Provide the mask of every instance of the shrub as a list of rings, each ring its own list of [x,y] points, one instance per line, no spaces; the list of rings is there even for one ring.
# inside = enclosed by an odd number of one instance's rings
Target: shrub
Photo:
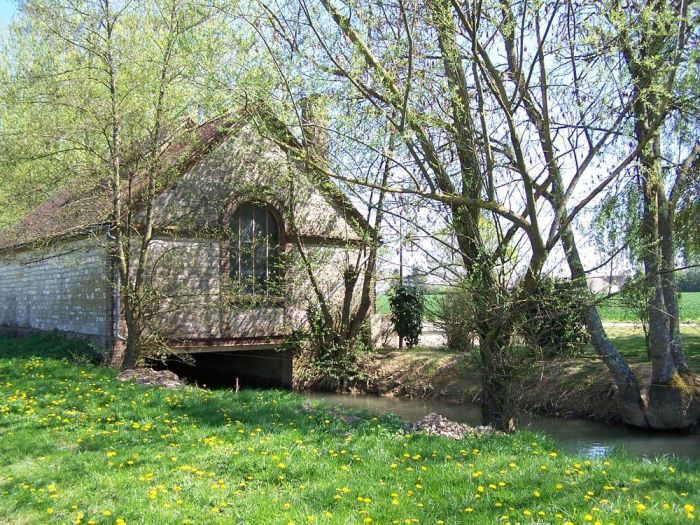
[[[352,383],[363,379],[364,375],[359,366],[359,357],[365,347],[362,336],[351,340],[342,336],[337,326],[327,326],[318,310],[311,308],[307,312],[308,329],[303,331],[295,331],[288,340],[286,347],[294,351],[296,364],[295,377],[295,387],[302,389],[334,390],[347,388]]]
[[[408,348],[415,346],[422,331],[422,322],[424,307],[424,297],[422,292],[418,287],[409,285],[401,285],[390,290],[389,299],[391,313],[391,318],[394,328],[397,333],[405,342]]]
[[[430,313],[432,322],[445,332],[448,349],[456,351],[469,351],[473,349],[476,336],[476,332],[474,324],[474,302],[468,287],[460,283],[446,290],[434,304],[434,308]]]
[[[584,315],[587,304],[587,296],[573,282],[567,279],[554,279],[545,277],[540,282],[536,291],[525,300],[523,322],[519,331],[527,346],[542,353],[543,357],[548,358],[563,355],[573,355],[581,352],[588,339],[585,323]]]

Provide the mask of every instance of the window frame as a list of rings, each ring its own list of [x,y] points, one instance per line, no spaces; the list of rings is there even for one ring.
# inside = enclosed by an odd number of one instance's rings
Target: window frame
[[[221,226],[224,233],[220,241],[220,273],[223,286],[222,291],[234,285],[237,292],[230,302],[239,302],[246,299],[265,299],[269,303],[282,303],[283,297],[279,294],[271,293],[270,279],[277,284],[283,284],[286,280],[287,266],[284,262],[284,256],[290,250],[285,233],[284,221],[276,206],[269,203],[253,199],[235,199],[227,204],[221,218]],[[250,205],[252,210],[261,209],[266,211],[266,217],[271,217],[277,222],[277,252],[273,257],[280,270],[270,277],[269,232],[266,230],[267,248],[267,266],[265,279],[266,283],[262,290],[253,285],[252,291],[245,289],[241,282],[242,275],[240,269],[237,277],[233,277],[231,264],[233,257],[233,243],[234,238],[232,227],[233,220],[243,205]],[[239,255],[241,242],[239,237],[238,245]],[[240,214],[239,216],[239,232],[240,230]],[[240,268],[240,254],[238,258]]]

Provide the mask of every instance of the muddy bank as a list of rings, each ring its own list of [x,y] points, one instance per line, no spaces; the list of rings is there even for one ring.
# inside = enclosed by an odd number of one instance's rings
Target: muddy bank
[[[583,418],[606,423],[621,423],[615,396],[617,390],[604,364],[594,357],[549,361],[533,361],[522,367],[514,384],[514,395],[519,411],[530,413],[566,418]],[[431,349],[401,351],[388,350],[367,354],[362,365],[366,380],[354,384],[350,390],[357,392],[410,398],[439,399],[458,403],[479,404],[481,388],[477,365],[469,355]],[[641,382],[648,384],[650,379],[650,368],[648,364],[634,364],[633,368]]]

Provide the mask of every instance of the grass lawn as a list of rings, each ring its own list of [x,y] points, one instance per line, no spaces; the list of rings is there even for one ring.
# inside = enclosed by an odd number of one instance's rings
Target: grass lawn
[[[605,329],[607,334],[623,356],[631,362],[648,362],[644,340],[644,336],[641,327],[612,326]],[[700,326],[696,325],[682,325],[681,329],[684,351],[690,367],[693,372],[700,373]],[[590,345],[586,348],[588,353],[595,354],[593,349]]]
[[[348,424],[320,404],[306,409],[304,397],[284,391],[212,391],[190,388],[173,391],[116,382],[115,371],[66,358],[78,350],[79,344],[35,336],[22,340],[0,340],[0,523],[201,524],[318,524],[597,523],[680,523],[700,517],[700,472],[698,465],[666,459],[647,462],[620,455],[590,462],[558,452],[550,441],[528,433],[457,441],[403,432],[403,423],[391,416],[376,418],[364,415]]]

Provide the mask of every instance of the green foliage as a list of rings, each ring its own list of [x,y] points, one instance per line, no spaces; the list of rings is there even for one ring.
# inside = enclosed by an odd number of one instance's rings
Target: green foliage
[[[695,167],[691,174],[692,180],[683,190],[679,199],[677,215],[676,214],[677,236],[677,241],[686,260],[696,260],[700,254],[700,161],[696,160]],[[696,90],[700,91],[699,83],[695,80]],[[697,134],[697,126],[692,134],[694,138]],[[695,100],[700,100],[700,93],[698,93]],[[700,52],[698,52],[698,60],[700,63]],[[700,114],[697,119],[700,120]],[[692,291],[700,291],[699,289]]]
[[[363,378],[363,373],[359,366],[359,357],[365,349],[362,337],[351,340],[343,337],[337,325],[328,325],[318,308],[312,308],[307,309],[308,329],[295,331],[287,342],[287,346],[295,351],[297,363],[297,372],[294,379],[296,384],[303,388],[336,389]]]
[[[458,283],[444,292],[430,309],[430,316],[432,321],[446,333],[447,345],[450,350],[459,351],[469,351],[473,350],[476,332],[474,301],[468,287]]]
[[[679,272],[676,277],[678,290],[680,292],[700,292],[700,270],[694,269],[690,269]]]
[[[520,328],[520,333],[528,346],[542,353],[543,357],[550,358],[562,355],[572,355],[581,353],[588,339],[584,318],[584,313],[587,306],[587,294],[581,291],[577,285],[570,280],[547,278],[542,278],[539,283],[536,292],[530,295],[522,306],[524,310],[523,324]]]
[[[159,136],[164,138],[181,128],[184,121],[217,116],[249,99],[260,99],[268,94],[273,81],[265,69],[269,58],[264,50],[254,46],[254,33],[248,24],[235,18],[235,3],[221,3],[214,7],[200,3],[160,0],[73,3],[54,0],[32,0],[22,3],[12,24],[0,29],[0,140],[0,229],[13,223],[60,188],[84,184],[93,187],[104,182],[109,168],[112,134],[109,69],[113,67],[116,74],[117,106],[120,152],[131,159],[143,154],[144,146],[157,131],[154,123],[160,120]],[[113,30],[108,44],[105,33],[107,25]]]
[[[390,290],[389,299],[389,303],[391,311],[391,320],[397,333],[405,342],[409,348],[415,346],[422,331],[422,322],[424,307],[424,296],[421,288],[413,285],[401,285]]]

